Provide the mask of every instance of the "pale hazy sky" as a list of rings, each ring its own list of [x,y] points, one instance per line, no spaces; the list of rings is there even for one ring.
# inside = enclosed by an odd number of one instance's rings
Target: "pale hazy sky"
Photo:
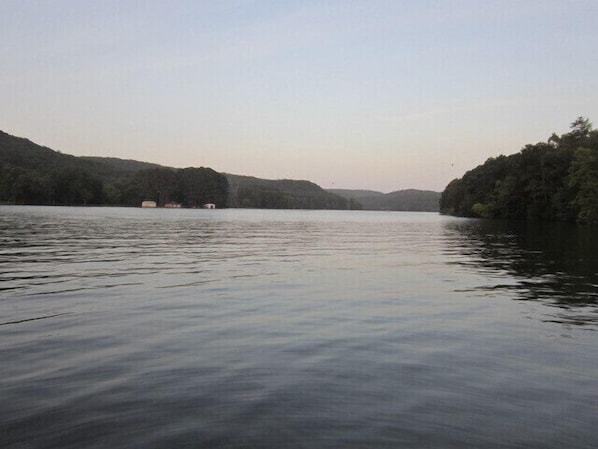
[[[598,125],[598,0],[328,1],[206,1],[0,0],[0,129],[69,154],[107,156],[142,160],[176,167],[207,166],[225,172],[269,178],[307,179],[326,187],[375,189],[385,192],[407,188],[442,190],[450,180],[497,154],[515,154],[524,144],[544,141],[554,132],[563,133],[577,116],[586,116]]]

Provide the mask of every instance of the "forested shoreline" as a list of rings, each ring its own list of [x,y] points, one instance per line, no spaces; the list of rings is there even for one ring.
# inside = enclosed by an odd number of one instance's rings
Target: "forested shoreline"
[[[159,207],[174,203],[178,206],[194,208],[211,202],[218,207],[281,209],[390,210],[437,211],[438,192],[421,191],[412,189],[385,194],[372,191],[368,198],[363,198],[365,207],[360,203],[362,191],[352,190],[329,191],[310,181],[283,179],[273,180],[230,174],[219,173],[212,169],[203,167],[178,169],[145,162],[105,157],[77,157],[65,154],[37,144],[27,139],[10,135],[0,130],[0,204],[29,205],[59,205],[76,206],[85,205],[140,206],[144,200],[154,201]]]
[[[72,206],[89,205],[140,206],[144,200],[155,201],[159,207],[173,202],[182,207],[196,208],[210,202],[218,207],[309,209],[360,209],[360,204],[329,192],[308,181],[282,180],[267,180],[247,176],[227,175],[206,167],[177,169],[139,161],[97,157],[74,157],[36,144],[27,139],[13,136],[0,131],[0,204],[43,205],[63,205]]]
[[[442,214],[470,217],[562,221],[584,223],[598,223],[598,133],[587,118],[579,117],[571,125],[570,131],[559,136],[554,134],[545,142],[526,145],[520,152],[507,156],[502,155],[488,160],[483,164],[467,172],[461,177],[450,182],[442,193],[440,200],[440,210]]]

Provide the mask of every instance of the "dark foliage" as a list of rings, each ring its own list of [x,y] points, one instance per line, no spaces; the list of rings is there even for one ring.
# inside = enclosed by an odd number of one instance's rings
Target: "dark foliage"
[[[160,207],[171,202],[178,203],[185,207],[199,207],[207,203],[213,203],[220,207],[225,207],[227,202],[228,184],[225,176],[209,168],[194,168],[176,169],[161,167],[138,171],[128,186],[125,204],[137,205],[146,200],[155,200]]]
[[[228,184],[225,176],[207,168],[174,169],[138,161],[93,157],[77,157],[66,155],[36,144],[26,139],[15,137],[0,131],[0,202],[14,204],[75,205],[122,205],[139,206],[144,199],[154,200],[162,205],[170,201],[176,202],[188,207],[197,207],[207,203],[214,203],[219,207],[225,207],[227,202]]]
[[[465,173],[462,178],[453,180],[445,189],[440,198],[440,212],[446,214],[470,217],[522,219],[589,222],[598,222],[598,133],[586,118],[580,117],[571,124],[571,131],[558,137],[555,133],[545,142],[525,146],[519,153],[489,159],[483,164]]]

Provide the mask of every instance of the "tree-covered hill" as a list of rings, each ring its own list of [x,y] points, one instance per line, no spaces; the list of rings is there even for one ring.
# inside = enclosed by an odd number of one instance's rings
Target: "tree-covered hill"
[[[229,185],[229,207],[255,208],[292,209],[357,209],[361,207],[357,202],[348,200],[342,197],[326,191],[312,182],[300,180],[269,180],[246,176],[227,174]]]
[[[383,193],[378,191],[359,189],[326,189],[327,191],[341,196],[348,199],[352,198],[359,201],[363,198],[372,197],[383,195],[386,195]]]
[[[432,191],[409,189],[389,193],[385,194],[381,192],[366,190],[330,189],[329,192],[335,193],[349,199],[353,199],[361,204],[363,209],[370,210],[414,211],[438,212],[439,208],[440,193]]]
[[[117,181],[131,176],[142,170],[165,168],[158,164],[133,160],[108,157],[102,157],[82,156],[77,159],[89,162],[89,166],[93,168],[95,173],[105,177],[114,181]]]
[[[471,217],[574,221],[585,223],[598,223],[598,131],[594,130],[588,119],[580,117],[572,123],[570,132],[559,136],[554,134],[545,142],[526,145],[519,153],[489,159],[483,164],[465,173],[463,177],[452,181],[441,194],[440,213]]]
[[[0,131],[0,203],[56,205],[99,205],[103,204],[137,206],[145,199],[154,200],[161,204],[171,200],[187,206],[198,206],[209,202],[216,203],[218,207],[224,207],[227,201],[228,183],[224,176],[208,168],[198,168],[176,169],[139,161],[94,157],[77,157],[64,154],[34,143],[27,139],[16,137]]]

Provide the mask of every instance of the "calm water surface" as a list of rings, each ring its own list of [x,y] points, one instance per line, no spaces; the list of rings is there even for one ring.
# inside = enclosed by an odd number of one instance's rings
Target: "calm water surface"
[[[598,235],[596,228],[458,219],[423,213],[223,210],[149,210],[145,209],[9,207],[0,208],[0,448],[598,448]]]

